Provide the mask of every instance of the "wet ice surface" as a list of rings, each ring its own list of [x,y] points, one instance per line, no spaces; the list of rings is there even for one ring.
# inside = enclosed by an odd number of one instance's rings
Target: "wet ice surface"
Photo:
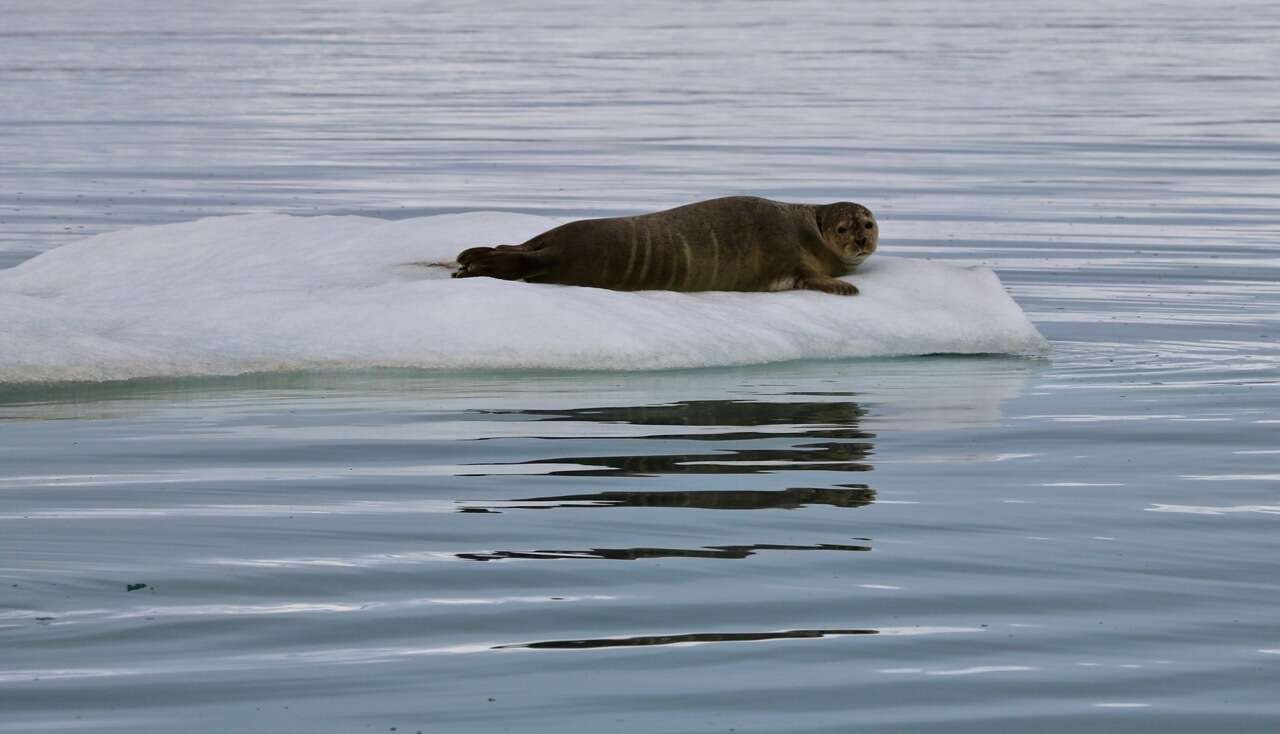
[[[942,731],[1268,732],[1280,725],[1277,602],[1280,266],[1277,262],[1276,13],[1273,6],[915,5],[655,7],[599,13],[585,6],[480,13],[460,3],[425,12],[333,5],[146,12],[19,3],[8,9],[0,52],[0,232],[8,253],[27,253],[120,227],[262,211],[407,217],[492,208],[564,218],[639,211],[715,195],[748,193],[795,201],[860,200],[879,214],[885,255],[992,267],[1055,349],[1047,359],[935,358],[835,361],[641,373],[383,371],[3,388],[0,416],[0,730],[204,731],[261,730],[748,732]]]

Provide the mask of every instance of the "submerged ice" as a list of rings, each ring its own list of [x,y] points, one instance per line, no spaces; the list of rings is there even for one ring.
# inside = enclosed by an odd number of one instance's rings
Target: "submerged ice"
[[[60,247],[0,273],[0,382],[96,380],[335,368],[520,369],[529,368],[627,370],[739,365],[786,360],[961,353],[1038,353],[1046,343],[990,270],[875,255],[851,279],[862,291],[854,298],[812,292],[752,293],[624,292],[487,279],[450,280],[448,269],[426,263],[448,261],[467,245],[517,243],[559,222],[542,216],[486,212],[390,221],[360,217],[234,216],[119,231]]]

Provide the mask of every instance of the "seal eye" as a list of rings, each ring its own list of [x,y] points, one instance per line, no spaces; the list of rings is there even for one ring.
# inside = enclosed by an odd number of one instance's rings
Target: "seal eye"
[[[869,230],[873,228],[874,228],[875,224],[871,221],[867,221],[864,226],[866,230],[867,229]]]
[[[837,233],[842,234],[846,233],[848,231],[848,227],[842,225],[837,228]]]

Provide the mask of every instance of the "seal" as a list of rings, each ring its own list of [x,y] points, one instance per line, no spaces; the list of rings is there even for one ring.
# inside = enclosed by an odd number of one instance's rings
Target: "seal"
[[[873,214],[863,205],[845,201],[822,205],[784,203],[756,197],[735,196],[704,201],[644,215],[573,221],[542,233],[521,244],[468,248],[459,254],[456,278],[484,276],[531,282],[596,287],[616,290],[737,291],[774,291],[806,289],[839,295],[855,295],[857,286],[838,278],[853,272],[877,247],[879,229]]]

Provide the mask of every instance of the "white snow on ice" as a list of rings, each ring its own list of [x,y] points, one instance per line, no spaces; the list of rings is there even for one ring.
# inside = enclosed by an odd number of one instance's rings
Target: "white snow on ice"
[[[850,279],[862,290],[857,297],[839,297],[815,292],[731,293],[623,292],[476,278],[450,280],[447,269],[414,263],[451,260],[462,248],[480,244],[517,243],[561,221],[532,215],[478,212],[392,221],[353,216],[302,217],[272,214],[209,218],[186,223],[121,230],[57,248],[0,273],[0,383],[233,374],[285,370],[386,367],[441,369],[522,368],[626,370],[738,365],[788,360],[960,353],[1038,354],[1049,346],[988,268],[965,268],[876,254]]]

